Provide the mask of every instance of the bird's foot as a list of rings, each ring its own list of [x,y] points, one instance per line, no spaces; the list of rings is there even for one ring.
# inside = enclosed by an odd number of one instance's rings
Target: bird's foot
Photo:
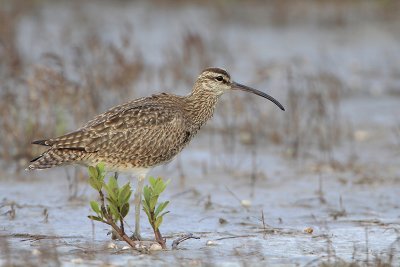
[[[133,233],[130,237],[131,240],[136,241],[141,241],[143,240],[140,234],[138,233]]]
[[[136,241],[151,242],[157,242],[153,239],[149,238],[143,238],[140,234],[138,235],[137,233],[133,233],[130,237],[131,240]]]
[[[111,234],[111,239],[114,240],[118,240],[122,241],[123,240],[121,236],[113,229],[107,234]]]

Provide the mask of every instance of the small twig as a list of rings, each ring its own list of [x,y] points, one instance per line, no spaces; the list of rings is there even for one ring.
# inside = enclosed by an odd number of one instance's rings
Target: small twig
[[[22,233],[17,233],[13,234],[6,234],[4,235],[0,234],[0,238],[19,238],[23,239],[22,241],[32,240],[51,239],[61,239],[76,238],[80,238],[84,237],[79,235],[71,236],[59,236],[53,235],[55,236],[50,235],[46,235]]]
[[[101,204],[101,209],[106,219],[105,223],[109,225],[118,233],[120,237],[132,247],[135,248],[136,243],[126,235],[126,234],[122,229],[117,226],[109,214],[105,207],[104,195],[102,191],[101,190],[99,191]]]
[[[228,192],[240,203],[241,203],[241,199],[232,191],[230,190],[228,186],[225,186]]]
[[[193,193],[191,192],[195,193],[195,189],[191,188],[186,190],[185,190],[172,195],[171,196],[170,198],[172,199],[180,197],[183,195],[190,193]]]
[[[121,214],[118,210],[118,214],[121,216],[120,221],[122,231],[125,232],[125,228],[127,227],[130,231],[132,229],[125,219],[121,217],[123,216]],[[118,233],[114,232],[112,230],[106,235],[112,234],[112,238],[113,240],[117,239],[121,240],[121,237],[117,237]],[[117,172],[116,173],[117,175]]]
[[[124,223],[122,218],[120,221],[120,227],[122,232],[126,232],[124,230]]]
[[[365,234],[366,250],[366,265],[369,266],[369,245],[368,230],[368,226],[366,226],[365,229]]]
[[[263,209],[261,212],[261,217],[263,228],[264,236],[265,238],[266,232],[266,227],[264,215]]]
[[[89,220],[91,221],[92,233],[92,241],[94,244],[95,236],[95,229],[94,220]]]
[[[215,241],[218,241],[228,239],[241,238],[256,237],[256,235],[237,235],[239,236],[234,235],[236,236],[223,237],[215,239]]]
[[[189,234],[186,234],[174,240],[172,244],[172,249],[177,249],[177,246],[181,243],[189,239],[200,239],[200,237],[195,236],[191,233],[187,233]]]
[[[46,207],[43,211],[44,218],[43,222],[46,223],[48,223],[48,219],[49,215],[48,210]]]
[[[239,202],[242,207],[246,209],[246,211],[249,211],[248,207],[244,206],[243,204],[242,206],[242,200],[232,191],[227,187],[229,186],[225,186],[228,192]]]
[[[323,181],[321,175],[319,175],[318,188],[317,194],[319,198],[319,200],[321,204],[325,204],[327,202],[324,196],[323,185]]]
[[[256,185],[257,173],[257,165],[256,158],[257,156],[255,146],[252,152],[252,170],[250,178],[251,178],[251,194],[250,194],[252,198],[254,197],[255,185]]]

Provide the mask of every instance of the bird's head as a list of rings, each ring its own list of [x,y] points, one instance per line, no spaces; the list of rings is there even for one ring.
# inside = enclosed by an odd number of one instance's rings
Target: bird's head
[[[283,106],[275,99],[271,96],[265,93],[247,86],[232,81],[230,76],[228,72],[223,69],[217,68],[207,68],[201,73],[197,80],[195,85],[195,89],[204,91],[204,90],[213,95],[219,96],[227,91],[234,90],[240,90],[258,95],[267,99],[271,101],[277,105],[281,110],[285,110]]]

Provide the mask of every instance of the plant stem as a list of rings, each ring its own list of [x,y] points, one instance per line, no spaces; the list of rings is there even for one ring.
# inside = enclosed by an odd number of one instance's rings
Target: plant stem
[[[117,226],[110,215],[105,207],[104,195],[102,191],[100,190],[99,192],[100,196],[101,206],[101,210],[104,215],[106,219],[106,221],[105,222],[113,228],[124,241],[128,243],[131,247],[135,248],[136,243],[131,239],[128,237],[124,231],[122,220],[121,221],[121,228]]]
[[[120,227],[122,232],[124,232],[124,227],[123,218],[121,218],[120,221]]]
[[[161,246],[164,249],[166,249],[166,244],[165,240],[162,236],[159,230],[160,229],[158,229],[154,231],[156,240]]]
[[[158,228],[156,230],[155,221],[156,221],[155,219],[154,212],[152,211],[150,212],[151,220],[151,225],[153,229],[155,236],[156,241],[160,244],[163,249],[166,249],[166,242],[164,238],[162,237],[161,233]]]

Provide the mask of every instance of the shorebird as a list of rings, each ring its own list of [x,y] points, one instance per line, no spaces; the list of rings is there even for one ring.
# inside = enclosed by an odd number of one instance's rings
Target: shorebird
[[[71,164],[94,165],[103,161],[108,171],[133,173],[138,179],[134,197],[135,209],[135,236],[140,239],[140,206],[144,181],[149,171],[154,167],[168,163],[186,146],[204,124],[212,117],[219,98],[223,93],[233,90],[240,90],[256,94],[273,102],[283,111],[284,107],[275,99],[266,93],[232,81],[228,72],[220,68],[206,68],[200,75],[195,82],[191,93],[186,96],[180,96],[164,93],[134,100],[112,108],[96,117],[77,130],[59,137],[34,141],[33,144],[46,146],[50,148],[39,156],[31,161],[28,170],[49,168],[62,165]]]

